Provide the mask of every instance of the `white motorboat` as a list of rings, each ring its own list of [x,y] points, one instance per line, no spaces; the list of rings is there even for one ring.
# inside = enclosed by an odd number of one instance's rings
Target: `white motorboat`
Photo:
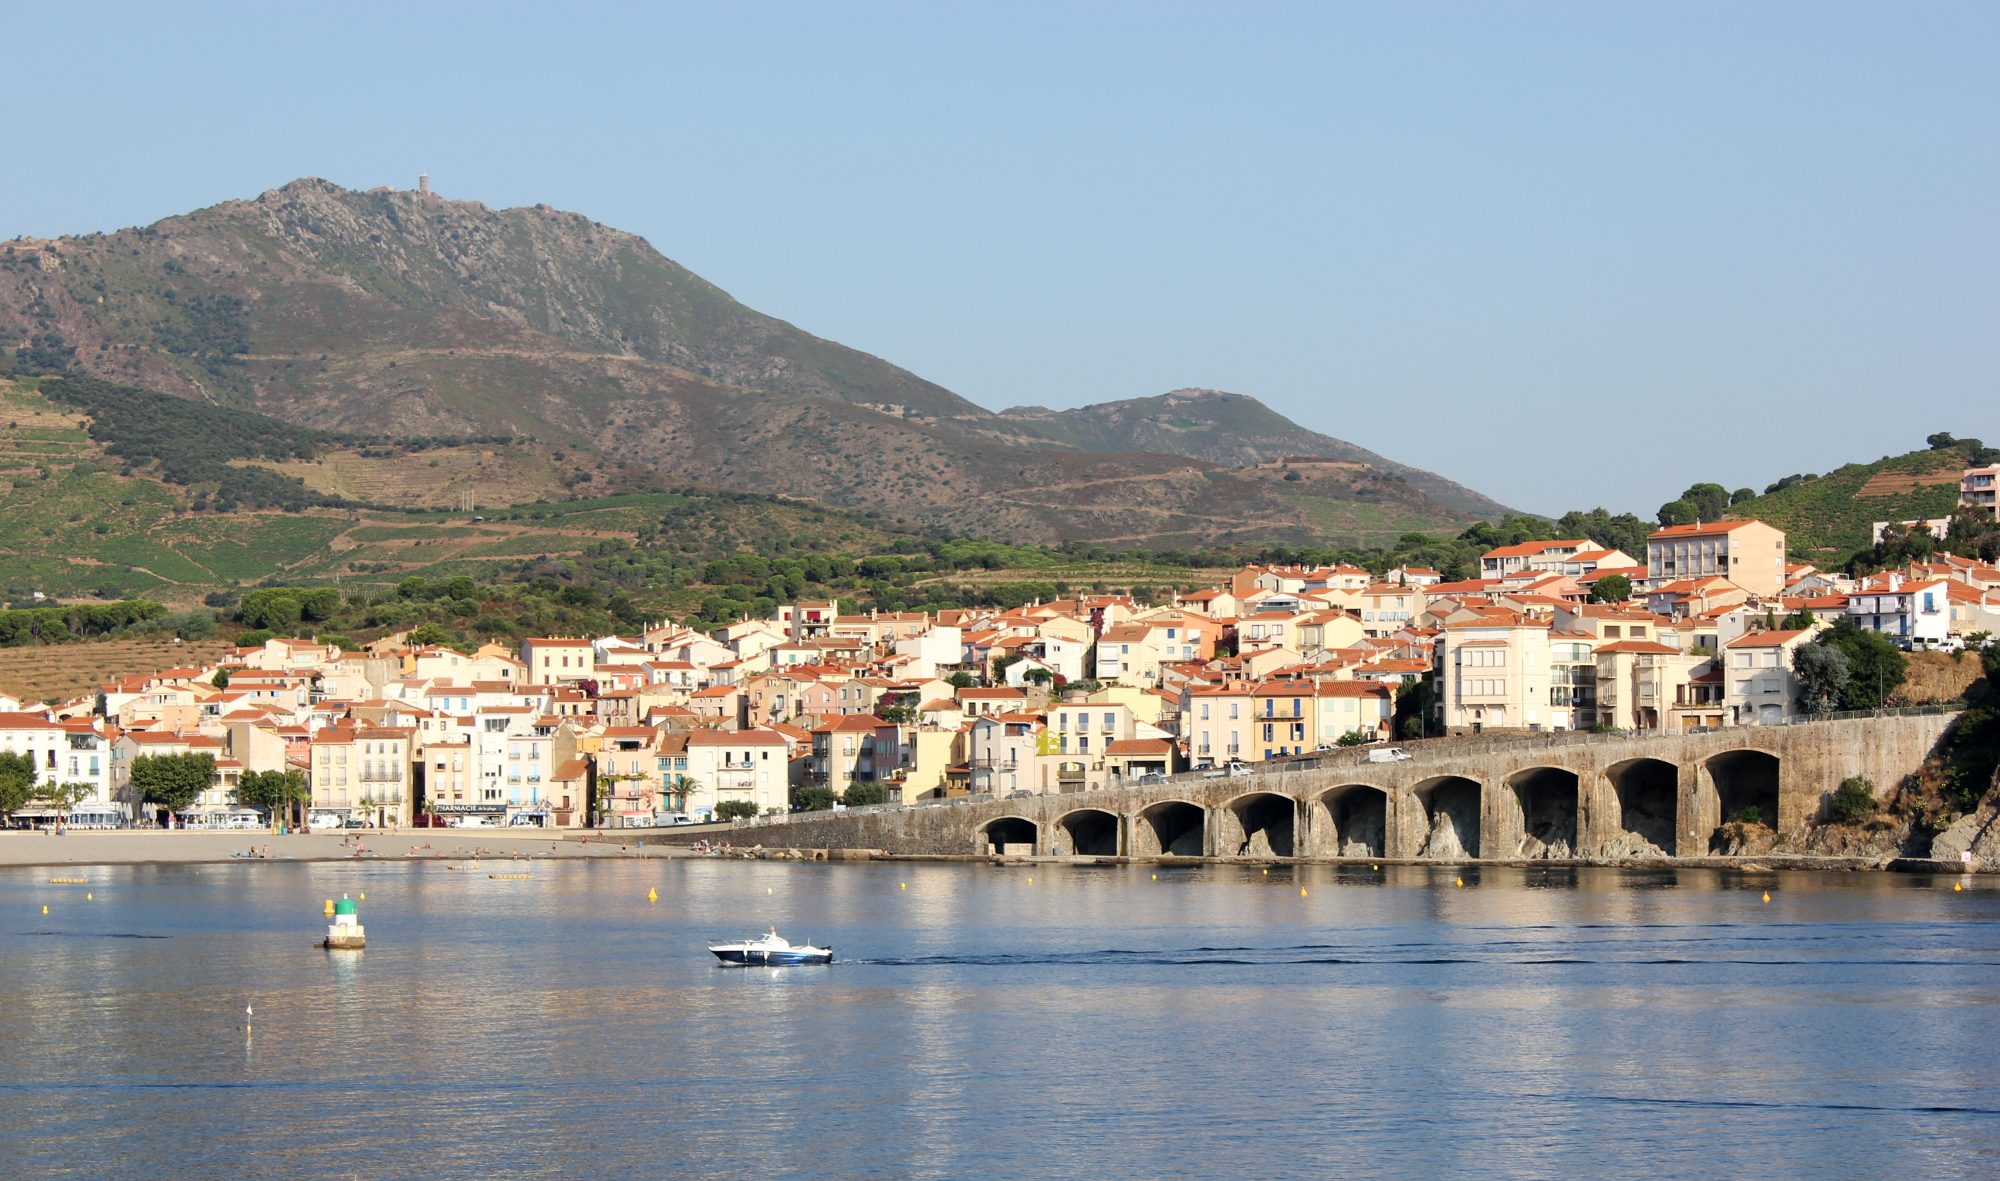
[[[763,937],[709,946],[709,950],[726,964],[742,966],[776,966],[832,963],[833,949],[793,943],[779,936],[773,927]]]

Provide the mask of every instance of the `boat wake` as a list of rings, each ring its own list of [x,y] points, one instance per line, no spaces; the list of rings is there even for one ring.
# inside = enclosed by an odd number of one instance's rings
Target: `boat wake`
[[[954,967],[1115,966],[1150,967],[1366,966],[1381,965],[1436,966],[1467,965],[1533,967],[1606,965],[1652,967],[1735,965],[1754,967],[1817,966],[1889,967],[2000,967],[2000,960],[1926,954],[1929,949],[1900,947],[1891,954],[1833,959],[1815,955],[1786,955],[1777,949],[1743,948],[1721,939],[1706,956],[1694,946],[1659,947],[1646,940],[1621,952],[1602,940],[1586,954],[1533,941],[1505,940],[1473,945],[1397,944],[1380,945],[1310,944],[1271,947],[1207,946],[1184,949],[1099,949],[1062,952],[987,953],[843,959],[842,963],[904,968]],[[1975,948],[1974,954],[2000,955],[2000,948]],[[1693,945],[1700,940],[1668,941]]]

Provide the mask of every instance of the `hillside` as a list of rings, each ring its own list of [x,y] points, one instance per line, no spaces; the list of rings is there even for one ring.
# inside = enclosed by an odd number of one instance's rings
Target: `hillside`
[[[743,551],[871,550],[913,535],[857,514],[768,496],[685,490],[560,499],[560,479],[549,499],[469,512],[407,511],[376,504],[396,491],[413,501],[445,500],[468,465],[498,465],[514,473],[523,496],[535,490],[537,448],[479,443],[423,449],[357,445],[344,436],[311,436],[311,457],[280,461],[236,459],[226,439],[217,443],[206,468],[187,469],[184,450],[174,452],[171,465],[118,453],[119,439],[93,438],[98,423],[38,389],[65,382],[0,383],[0,598],[21,602],[37,591],[55,598],[139,595],[184,607],[215,591],[278,577],[307,581],[393,582],[408,575],[495,574],[537,559],[573,560],[603,543],[657,545],[700,557]],[[254,503],[226,475],[255,462],[299,495],[290,505]],[[552,452],[543,474],[566,467]],[[305,485],[281,476],[305,474]]]
[[[1319,457],[1359,463],[1400,477],[1441,505],[1477,516],[1499,519],[1510,511],[1496,502],[1439,475],[1402,465],[1356,445],[1302,427],[1251,397],[1221,391],[1187,388],[1152,397],[1110,402],[1061,411],[1035,406],[1009,408],[1000,415],[1027,432],[1085,450],[1111,452],[1152,452],[1182,456],[1227,466],[1246,466],[1293,457]]]
[[[1107,443],[1107,432],[993,414],[900,368],[746,308],[634,236],[545,206],[504,210],[412,192],[348,190],[321,180],[301,180],[262,194],[116,233],[0,244],[0,345],[13,346],[24,369],[75,371],[335,434],[397,440],[418,437],[499,439],[539,449],[521,478],[481,456],[431,457],[461,476],[444,494],[490,505],[540,495],[584,473],[593,492],[642,492],[665,484],[789,495],[886,515],[906,526],[1041,541],[1089,537],[1167,546],[1237,539],[1369,541],[1407,530],[1457,531],[1492,505],[1452,484],[1297,427],[1247,398],[1229,403],[1230,425],[1191,447],[1188,430],[1153,430],[1160,452]],[[265,458],[325,495],[372,501],[385,475],[353,461],[319,474],[283,467],[299,458]],[[1350,462],[1281,482],[1239,466],[1293,452]]]
[[[1963,448],[1951,447],[1887,456],[1871,463],[1848,464],[1827,473],[1789,477],[1769,487],[1763,495],[1732,505],[1729,516],[1762,519],[1786,531],[1788,550],[1795,559],[1836,566],[1871,543],[1872,523],[1949,517],[1958,499],[1958,478],[1969,459]]]

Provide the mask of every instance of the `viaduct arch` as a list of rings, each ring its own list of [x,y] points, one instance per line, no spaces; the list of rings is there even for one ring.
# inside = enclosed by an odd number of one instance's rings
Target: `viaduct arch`
[[[883,849],[911,855],[1000,855],[1433,860],[1619,859],[1713,855],[1722,825],[1752,816],[1783,833],[1803,833],[1841,780],[1862,774],[1886,792],[1930,756],[1955,716],[1941,713],[1739,728],[1689,735],[1501,735],[1413,744],[1411,762],[1370,763],[1358,752],[1253,768],[1249,778],[1184,775],[1156,784],[999,800],[985,799],[785,817],[742,824],[730,836],[738,845]],[[676,845],[714,837],[712,830],[649,833],[634,839]]]

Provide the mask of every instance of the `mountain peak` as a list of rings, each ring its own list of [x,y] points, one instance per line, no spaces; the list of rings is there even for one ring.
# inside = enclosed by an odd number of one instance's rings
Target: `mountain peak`
[[[0,253],[0,348],[33,348],[35,363],[335,431],[375,437],[531,437],[566,464],[562,487],[657,472],[657,482],[804,496],[962,531],[1032,539],[1079,536],[1190,545],[1233,536],[1343,536],[1459,527],[1486,510],[1443,503],[1370,453],[1304,430],[1245,395],[1195,388],[1078,411],[990,412],[899,367],[746,307],[633,234],[542,205],[502,209],[410,189],[352,189],[309,175],[261,193],[115,233],[63,239],[50,251]],[[1256,465],[1280,455],[1353,455],[1356,465],[1288,478]]]

